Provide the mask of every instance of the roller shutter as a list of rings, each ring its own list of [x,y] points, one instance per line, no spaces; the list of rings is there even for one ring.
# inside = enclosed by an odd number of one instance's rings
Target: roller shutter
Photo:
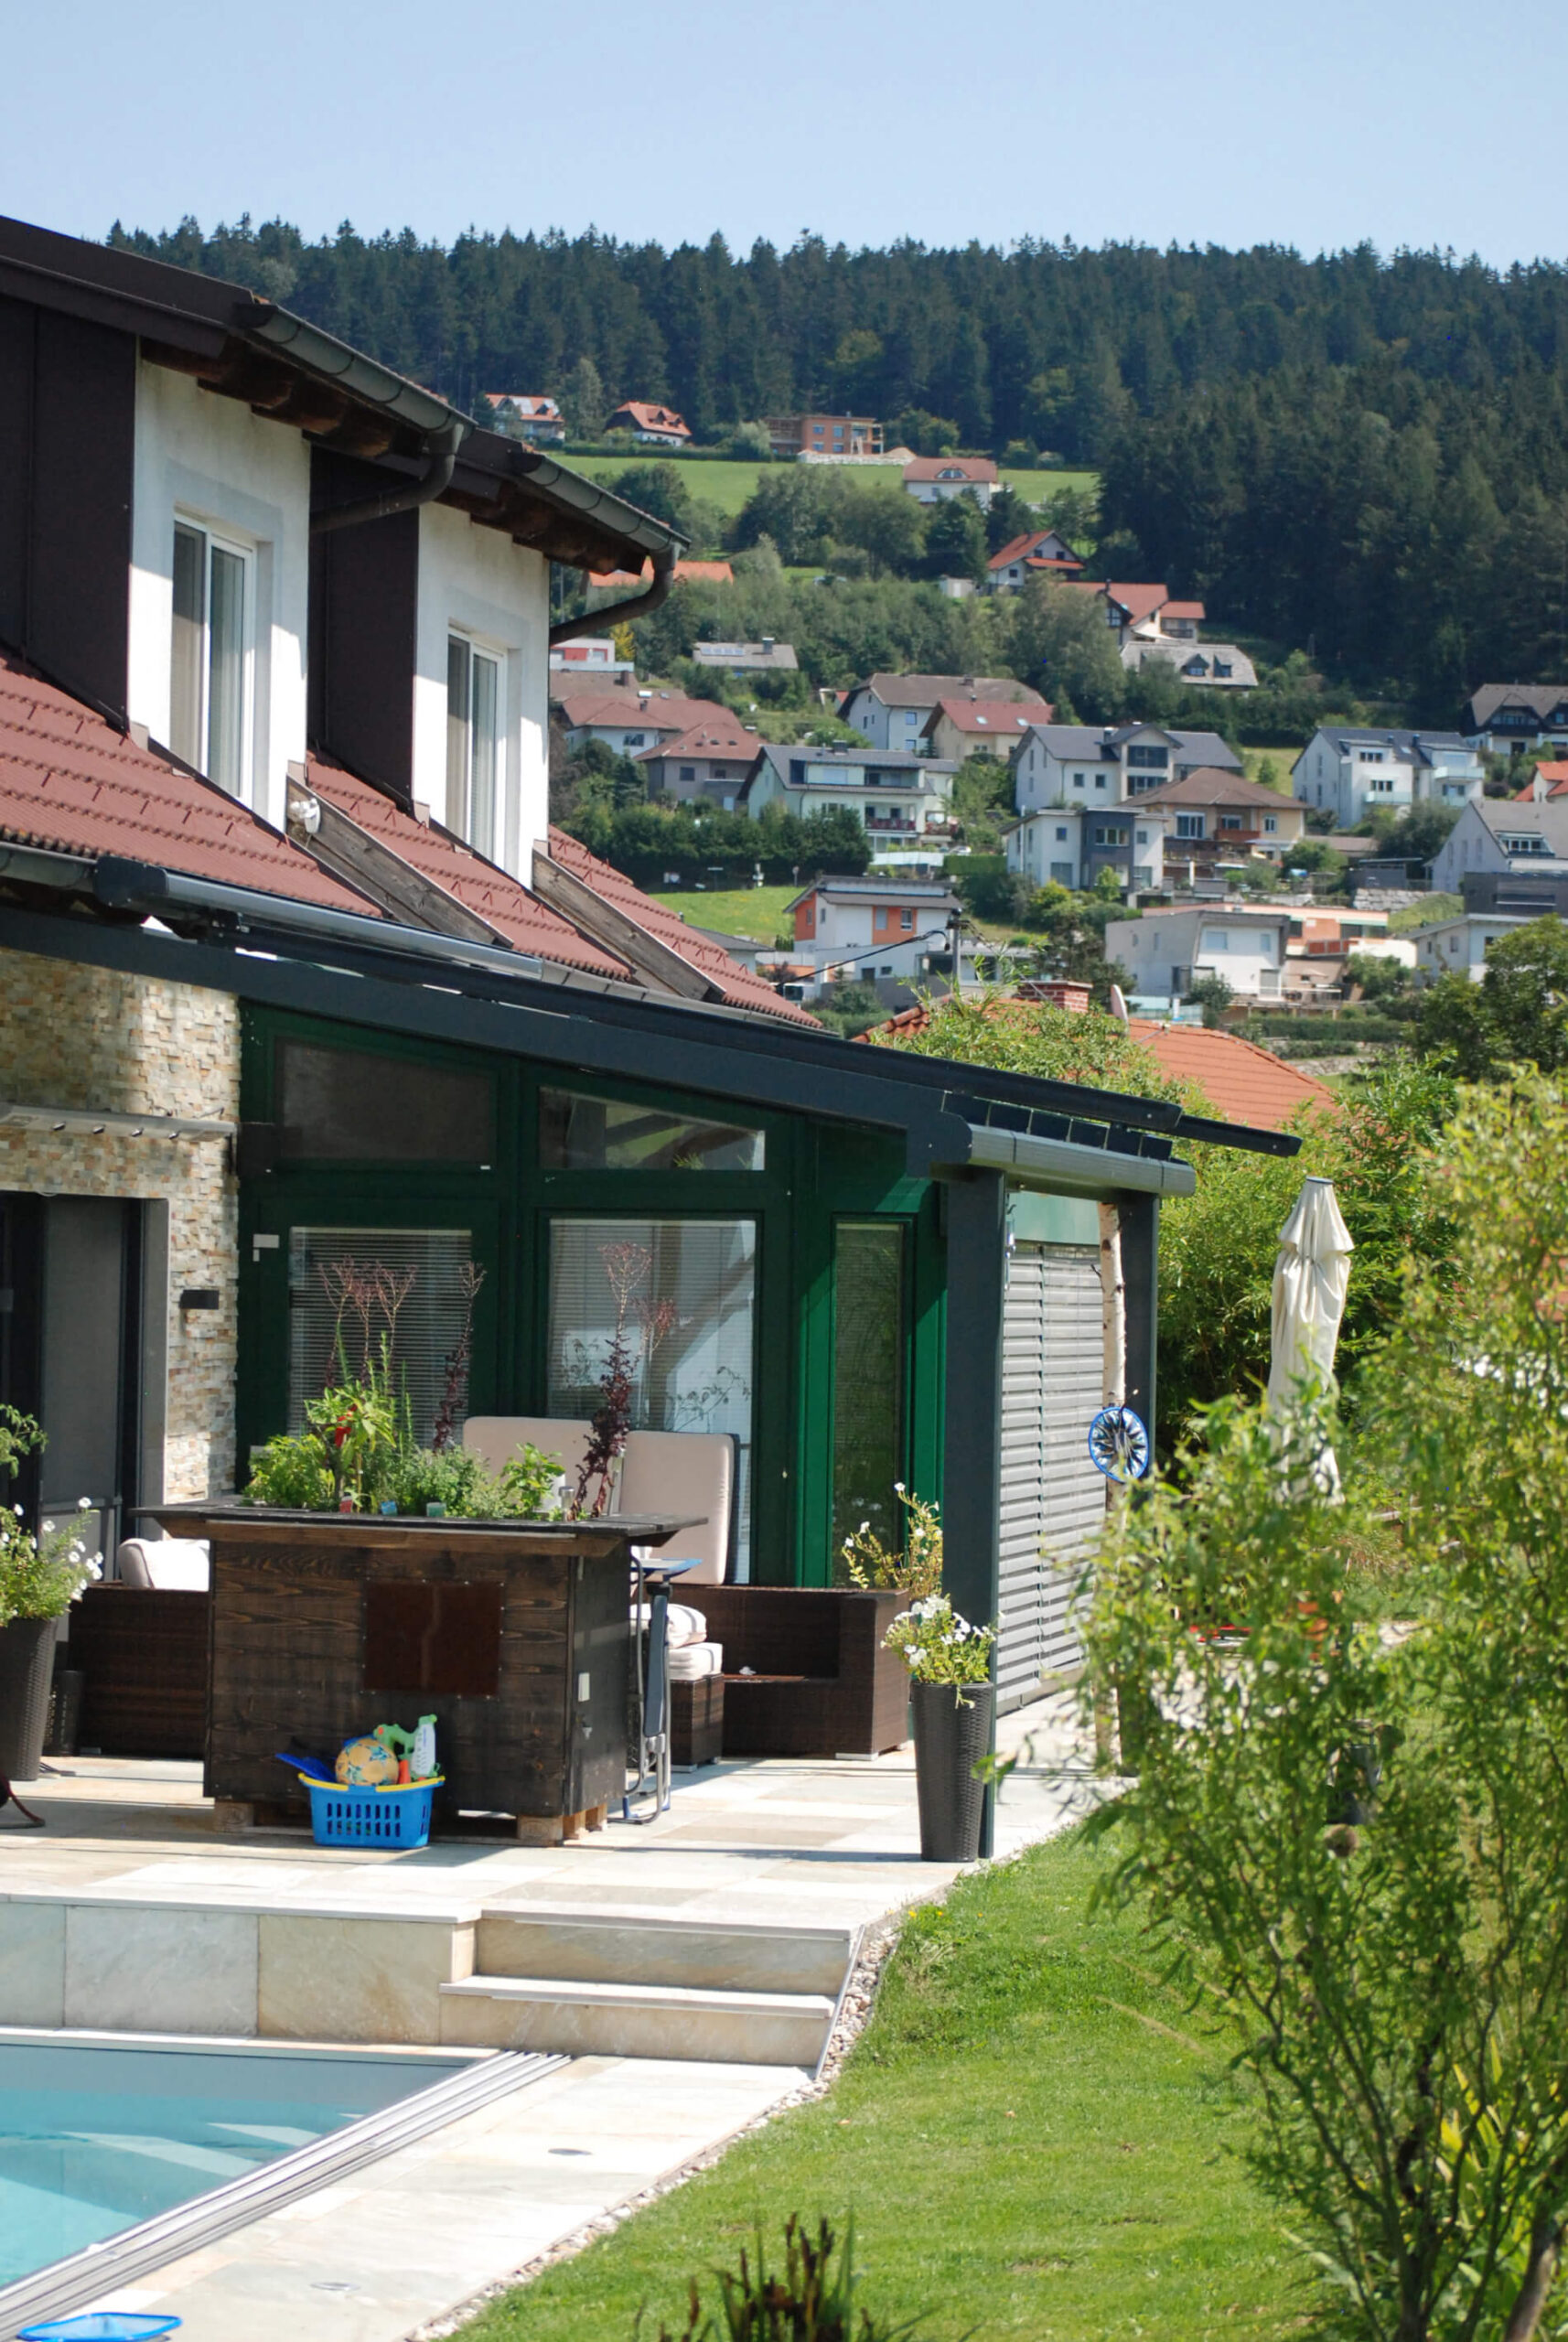
[[[1102,1375],[1101,1305],[1098,1251],[1089,1247],[1019,1243],[1010,1253],[1004,1324],[1002,1467],[998,1703],[1003,1710],[1021,1705],[1036,1695],[1041,1674],[1076,1666],[1079,1647],[1067,1621],[1078,1561],[1091,1544],[1103,1520],[1105,1482],[1088,1458],[1088,1426],[1101,1401]]]

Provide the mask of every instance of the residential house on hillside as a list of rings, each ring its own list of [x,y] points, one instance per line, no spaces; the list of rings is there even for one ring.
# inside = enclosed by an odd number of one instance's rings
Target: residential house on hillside
[[[1498,938],[1542,917],[1568,918],[1568,842],[1558,833],[1554,852],[1544,855],[1532,852],[1512,854],[1508,867],[1464,868],[1458,880],[1464,908],[1460,916],[1422,928],[1416,934],[1418,975],[1428,981],[1444,973],[1464,973],[1479,982],[1488,951]],[[1568,813],[1568,807],[1556,806],[1553,813]]]
[[[821,878],[797,895],[788,908],[794,920],[794,956],[841,980],[918,980],[928,974],[930,956],[951,951],[951,923],[962,915],[960,901],[946,885],[873,876]]]
[[[1139,997],[1178,997],[1189,993],[1197,982],[1210,974],[1222,977],[1237,998],[1251,1000],[1278,999],[1283,994],[1292,913],[1285,908],[1233,908],[1230,906],[1206,905],[1147,910],[1139,919],[1110,921],[1105,931],[1105,956],[1128,969]]]
[[[794,647],[766,635],[757,642],[717,641],[699,641],[693,646],[692,656],[693,663],[700,668],[737,677],[747,674],[794,673],[800,666]]]
[[[1431,864],[1434,891],[1460,892],[1466,877],[1486,873],[1545,876],[1568,868],[1568,803],[1557,801],[1477,800],[1469,802]]]
[[[741,808],[757,819],[774,802],[801,817],[833,809],[850,810],[861,822],[874,846],[896,847],[950,838],[953,827],[950,803],[955,766],[950,761],[887,751],[762,744],[741,792]]]
[[[1093,887],[1103,869],[1112,870],[1124,894],[1158,891],[1165,886],[1169,815],[1146,809],[1141,800],[1135,807],[1130,804],[1054,808],[1026,815],[1004,832],[1006,867],[1036,887],[1050,883],[1085,891]]]
[[[1148,583],[1078,581],[1072,590],[1092,596],[1101,604],[1105,620],[1122,649],[1130,639],[1194,644],[1206,612],[1201,601],[1171,599],[1165,584]]]
[[[563,692],[580,688],[589,682],[628,685],[635,684],[635,660],[618,654],[613,636],[580,635],[552,644],[549,653],[552,698],[559,697]]]
[[[1478,753],[1454,733],[1327,725],[1316,731],[1292,768],[1293,792],[1303,804],[1333,813],[1336,829],[1353,832],[1375,811],[1400,814],[1423,802],[1461,806],[1481,797],[1485,781]]]
[[[689,443],[693,435],[681,414],[659,403],[630,401],[622,403],[608,417],[605,425],[606,432],[628,431],[640,442],[655,446],[683,446]]]
[[[884,453],[883,424],[872,417],[811,413],[768,418],[766,426],[774,457],[783,459],[805,457],[881,459]]]
[[[1276,862],[1305,834],[1305,811],[1299,803],[1238,773],[1201,768],[1143,798],[1142,804],[1167,813],[1171,830],[1165,855],[1167,868],[1186,866],[1188,880],[1210,874],[1217,861],[1256,856]]]
[[[715,714],[714,704],[667,690],[595,687],[570,690],[556,700],[556,712],[568,747],[575,750],[594,739],[615,754],[635,756],[709,719]]]
[[[914,751],[940,701],[947,698],[1004,702],[1021,705],[1036,702],[1038,695],[1015,678],[908,673],[898,674],[878,672],[849,690],[839,708],[842,720],[862,732],[870,745],[881,749]]]
[[[1470,698],[1461,717],[1460,731],[1467,746],[1497,755],[1531,748],[1553,747],[1568,749],[1568,684],[1484,684]]]
[[[1044,575],[1068,579],[1080,577],[1084,564],[1063,537],[1052,528],[1028,532],[1012,540],[988,559],[986,590],[992,593],[1019,593],[1031,575]]]
[[[1034,692],[1026,692],[1018,701],[1004,702],[965,694],[940,698],[920,735],[920,747],[937,757],[960,762],[972,756],[983,755],[1001,760],[1010,758],[1021,737],[1033,723],[1049,723],[1054,713],[1049,704]]]
[[[1241,775],[1241,760],[1217,733],[1170,728],[1146,723],[1101,727],[1036,723],[1023,737],[1015,754],[1015,803],[1021,815],[1055,806],[1103,807],[1149,794],[1201,769]]]
[[[1515,793],[1519,800],[1536,801],[1568,797],[1568,760],[1541,761],[1534,767],[1530,781]]]
[[[1429,983],[1444,975],[1459,975],[1477,984],[1483,980],[1489,951],[1498,940],[1529,923],[1525,916],[1496,913],[1463,913],[1417,929],[1412,939],[1415,949],[1415,972],[1418,982]]]
[[[983,510],[988,510],[998,482],[997,467],[990,458],[939,457],[913,458],[903,469],[902,479],[905,490],[921,503],[933,504],[967,495]]]
[[[736,808],[742,788],[755,760],[758,744],[757,725],[746,726],[728,710],[716,706],[703,719],[685,731],[663,737],[655,747],[643,750],[636,758],[646,778],[649,798],[674,803],[704,803],[727,811]]]
[[[496,428],[532,444],[561,443],[566,437],[565,424],[556,401],[549,396],[510,393],[484,393],[483,403],[489,411]]]
[[[432,1434],[447,1357],[471,1342],[467,1404],[478,1413],[569,1415],[616,1323],[606,1248],[636,1244],[673,1330],[635,1403],[644,1426],[682,1429],[693,1389],[738,1457],[734,1572],[764,1584],[828,1585],[843,1535],[867,1518],[895,1535],[897,1480],[942,1498],[952,1598],[972,1617],[1001,1617],[1000,1698],[1015,1705],[1074,1655],[1063,1570],[1103,1525],[1103,1491],[1078,1442],[1053,1444],[1047,1425],[1088,1421],[1103,1391],[1097,1206],[1111,1204],[1122,1234],[1129,1402],[1152,1412],[1159,1198],[1193,1191],[1187,1140],[1288,1152],[1270,1133],[1235,1132],[1156,1101],[843,1044],[546,820],[550,565],[671,569],[678,540],[654,521],[457,412],[270,301],[134,254],[0,220],[0,1097],[6,1101],[0,1273],[13,1301],[0,1350],[0,1402],[44,1413],[50,1442],[16,1492],[35,1520],[87,1497],[106,1552],[138,1506],[231,1489],[252,1445],[302,1422],[332,1358],[331,1262],[411,1275],[419,1295],[392,1350],[419,1434]]]
[[[1235,644],[1197,642],[1162,636],[1151,638],[1131,633],[1122,643],[1121,655],[1124,669],[1135,673],[1151,661],[1171,666],[1181,682],[1194,687],[1241,690],[1256,689],[1257,674],[1251,658]]]

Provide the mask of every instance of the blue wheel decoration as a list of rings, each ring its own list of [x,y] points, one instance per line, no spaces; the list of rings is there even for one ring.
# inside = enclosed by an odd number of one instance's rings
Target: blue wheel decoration
[[[1144,1477],[1151,1462],[1151,1446],[1146,1428],[1136,1412],[1128,1407],[1106,1406],[1094,1416],[1088,1434],[1089,1455],[1095,1466],[1108,1478],[1120,1482]]]

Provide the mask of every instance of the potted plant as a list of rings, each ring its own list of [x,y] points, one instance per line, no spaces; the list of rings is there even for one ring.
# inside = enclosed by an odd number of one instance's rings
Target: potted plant
[[[69,1524],[34,1535],[27,1530],[21,1509],[0,1507],[0,1772],[6,1779],[37,1778],[42,1759],[59,1620],[88,1583],[102,1574],[99,1557],[91,1555]],[[44,1434],[36,1421],[8,1407],[0,1406],[0,1472],[8,1477],[20,1457],[44,1445]]]
[[[945,1594],[932,1592],[894,1620],[884,1640],[902,1656],[910,1676],[922,1860],[965,1863],[978,1856],[985,1789],[978,1772],[989,1751],[994,1692],[989,1676],[995,1629],[964,1621]]]

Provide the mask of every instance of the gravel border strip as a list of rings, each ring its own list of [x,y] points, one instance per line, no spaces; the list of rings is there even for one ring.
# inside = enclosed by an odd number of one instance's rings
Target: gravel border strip
[[[766,2126],[780,2113],[826,2096],[872,2011],[886,1961],[912,1905],[867,1927],[842,1995],[833,2028],[815,2078],[783,2095],[763,2112],[661,2175],[649,2186],[614,2205],[561,2238],[519,2267],[446,2312],[410,2330],[403,2342],[446,2342],[491,2304],[617,2229],[624,2221],[717,2162],[737,2140]]]

